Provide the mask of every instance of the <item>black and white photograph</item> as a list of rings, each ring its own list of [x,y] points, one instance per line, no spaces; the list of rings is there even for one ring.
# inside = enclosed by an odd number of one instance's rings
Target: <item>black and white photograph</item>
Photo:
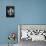
[[[14,17],[15,15],[15,11],[14,6],[6,6],[6,17]]]

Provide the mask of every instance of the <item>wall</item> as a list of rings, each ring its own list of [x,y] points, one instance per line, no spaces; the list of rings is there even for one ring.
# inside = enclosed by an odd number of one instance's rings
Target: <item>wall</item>
[[[18,30],[17,29],[17,25],[20,24],[46,24],[46,0],[11,0],[13,4],[11,4],[15,6],[15,17],[13,18],[7,18],[6,15],[6,6],[9,5],[9,0],[0,0],[0,4],[2,1],[2,7],[0,7],[0,44],[3,44],[1,43],[6,44],[8,43],[7,35],[8,37],[9,32],[12,32],[10,31],[15,32],[16,32],[17,35]],[[16,41],[17,43],[17,40]]]
[[[20,22],[18,20],[19,23],[24,24],[46,24],[46,0],[17,0],[16,3],[16,14],[18,15]]]

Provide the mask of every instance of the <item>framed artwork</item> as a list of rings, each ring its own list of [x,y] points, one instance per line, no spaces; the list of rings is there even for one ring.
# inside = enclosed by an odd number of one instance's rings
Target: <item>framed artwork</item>
[[[6,17],[14,17],[15,15],[15,7],[13,6],[6,6]]]
[[[25,40],[38,41],[46,41],[46,25],[42,24],[44,25],[40,25],[36,24],[35,25],[31,24],[22,24],[18,25],[18,31],[20,32],[17,32],[21,34],[17,36],[21,36],[19,38],[21,42],[21,40]]]

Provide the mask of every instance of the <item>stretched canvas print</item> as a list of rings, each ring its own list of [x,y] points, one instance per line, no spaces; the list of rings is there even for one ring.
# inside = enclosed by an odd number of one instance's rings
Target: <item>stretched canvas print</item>
[[[6,6],[6,17],[14,17],[15,15],[15,11],[14,6]]]

